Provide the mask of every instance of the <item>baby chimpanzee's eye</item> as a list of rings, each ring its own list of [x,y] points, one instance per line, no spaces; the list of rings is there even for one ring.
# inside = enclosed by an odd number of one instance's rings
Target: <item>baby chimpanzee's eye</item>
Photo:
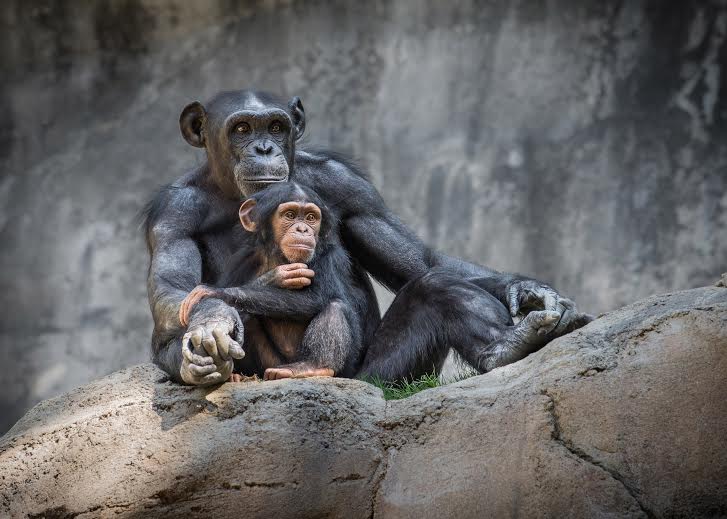
[[[295,219],[295,212],[291,210],[284,212],[284,216],[285,218],[290,220]]]
[[[308,213],[306,216],[306,221],[311,222],[311,223],[316,221],[317,218],[316,217],[314,213]]]

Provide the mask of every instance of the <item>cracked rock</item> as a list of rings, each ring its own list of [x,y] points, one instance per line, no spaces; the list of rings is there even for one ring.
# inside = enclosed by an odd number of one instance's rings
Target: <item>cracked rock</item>
[[[475,378],[423,392],[405,400],[385,402],[379,390],[362,382],[337,378],[227,384],[211,389],[186,388],[168,382],[158,369],[149,364],[129,368],[36,406],[0,440],[0,516],[18,517],[330,517],[656,517],[714,517],[727,513],[727,291],[711,287],[652,297],[606,315],[570,335],[557,340],[522,361]]]

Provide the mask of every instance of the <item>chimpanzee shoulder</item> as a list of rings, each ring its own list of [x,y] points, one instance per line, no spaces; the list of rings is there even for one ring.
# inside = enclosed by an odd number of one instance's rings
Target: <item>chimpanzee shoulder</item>
[[[296,165],[293,180],[313,189],[321,196],[331,210],[335,211],[339,218],[343,218],[363,212],[368,213],[373,213],[386,210],[383,200],[378,192],[371,182],[368,175],[355,160],[336,152],[324,150],[307,150],[296,152]]]
[[[159,234],[178,232],[188,234],[195,232],[206,218],[213,206],[214,198],[208,187],[202,182],[199,170],[192,170],[172,183],[161,186],[142,209],[139,216],[147,241],[147,246],[151,248],[151,241]]]

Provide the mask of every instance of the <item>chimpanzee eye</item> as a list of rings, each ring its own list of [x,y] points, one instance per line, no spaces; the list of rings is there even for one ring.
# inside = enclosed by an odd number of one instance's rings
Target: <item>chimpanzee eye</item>
[[[280,133],[282,129],[282,124],[278,121],[273,121],[270,126],[269,129],[270,133]]]
[[[295,212],[291,210],[284,212],[284,214],[285,218],[291,220],[295,218]]]
[[[306,216],[306,220],[309,222],[315,222],[317,219],[315,214],[313,213],[308,213]]]
[[[238,133],[247,133],[250,131],[250,127],[248,123],[244,122],[242,122],[235,127],[235,132]]]

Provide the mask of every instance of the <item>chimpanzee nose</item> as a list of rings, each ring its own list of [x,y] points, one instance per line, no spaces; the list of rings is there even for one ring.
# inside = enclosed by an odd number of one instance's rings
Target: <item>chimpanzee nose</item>
[[[301,222],[296,223],[296,231],[302,234],[306,234],[310,231],[309,230],[308,226]]]
[[[263,141],[265,142],[257,143],[255,144],[254,148],[257,153],[261,155],[267,155],[271,153],[273,148],[272,144],[268,141]]]

